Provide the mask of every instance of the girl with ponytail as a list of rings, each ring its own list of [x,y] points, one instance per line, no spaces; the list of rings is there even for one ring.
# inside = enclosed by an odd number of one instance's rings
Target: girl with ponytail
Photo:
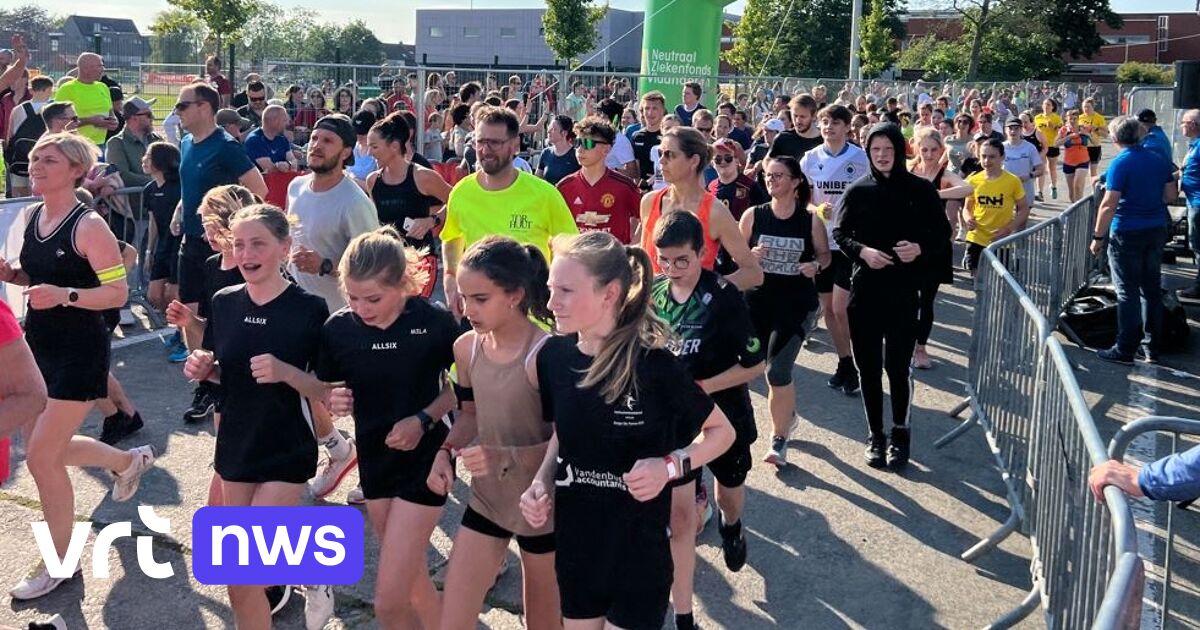
[[[563,617],[575,626],[600,627],[607,623],[627,629],[660,628],[666,612],[673,575],[668,530],[672,501],[666,484],[711,461],[729,448],[736,436],[728,420],[690,376],[682,363],[666,348],[670,329],[651,312],[652,266],[643,249],[623,246],[610,233],[592,232],[578,236],[555,238],[549,280],[549,305],[561,334],[546,341],[533,365],[547,420],[554,423],[554,434],[539,472],[521,498],[521,509],[530,526],[543,527],[552,515],[556,539],[556,571]],[[675,449],[682,434],[698,435],[687,448]]]

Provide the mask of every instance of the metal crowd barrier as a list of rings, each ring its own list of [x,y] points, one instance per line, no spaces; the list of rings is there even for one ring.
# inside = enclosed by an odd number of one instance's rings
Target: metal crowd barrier
[[[1060,342],[1052,336],[1064,306],[1089,279],[1094,263],[1087,249],[1100,194],[1081,200],[1058,216],[993,243],[984,251],[976,278],[976,300],[968,369],[967,398],[951,415],[970,408],[970,418],[934,444],[940,449],[976,426],[981,427],[1005,486],[1011,513],[999,528],[963,553],[961,558],[972,562],[1019,529],[1030,537],[1033,554],[1031,565],[1033,588],[1021,604],[988,627],[1009,628],[1041,606],[1048,628],[1083,628],[1112,629],[1137,627],[1145,572],[1138,557],[1133,519],[1126,496],[1116,488],[1107,488],[1105,505],[1094,502],[1086,483],[1089,469],[1109,459]]]
[[[1200,436],[1200,420],[1158,416],[1146,416],[1127,424],[1118,430],[1110,442],[1107,456],[1118,461],[1123,461],[1127,450],[1136,438],[1146,433],[1163,432],[1171,434],[1171,453],[1179,452],[1179,435]],[[1176,542],[1175,520],[1176,512],[1186,509],[1190,502],[1182,503],[1168,502],[1167,508],[1162,596],[1157,603],[1160,611],[1162,627],[1166,627],[1171,615],[1170,598],[1173,574],[1172,557]]]

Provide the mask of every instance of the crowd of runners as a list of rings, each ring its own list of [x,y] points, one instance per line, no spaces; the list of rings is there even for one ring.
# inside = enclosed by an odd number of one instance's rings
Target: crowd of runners
[[[699,82],[635,97],[621,84],[598,100],[581,85],[562,103],[549,105],[517,76],[510,90],[431,75],[428,87],[399,82],[388,96],[358,102],[352,90],[337,90],[326,109],[322,90],[288,89],[277,104],[257,76],[238,94],[211,58],[207,79],[182,88],[161,139],[147,99],[114,100],[99,57],[84,54],[75,73],[58,84],[37,81],[6,118],[10,184],[37,197],[23,211],[24,239],[19,258],[0,262],[0,281],[25,287],[24,335],[50,400],[37,416],[14,420],[56,550],[66,553],[75,512],[69,466],[111,470],[114,501],[130,500],[156,457],[150,446],[114,447],[135,437],[144,423],[109,371],[111,336],[126,302],[132,265],[148,270],[151,300],[178,334],[162,358],[177,362],[195,387],[185,423],[212,422],[217,436],[207,505],[286,506],[326,498],[355,470],[359,481],[348,501],[363,504],[380,550],[374,609],[382,628],[473,628],[513,537],[521,551],[525,620],[530,628],[661,628],[670,606],[678,629],[698,627],[692,613],[696,536],[715,512],[725,567],[735,573],[747,563],[744,484],[754,462],[789,466],[789,442],[806,412],[792,382],[801,346],[822,321],[840,358],[827,383],[834,395],[861,396],[866,420],[865,465],[902,471],[909,459],[911,371],[935,366],[927,351],[941,285],[974,270],[986,245],[1023,227],[1034,199],[1079,196],[1099,160],[1105,122],[1088,99],[1073,105],[998,88],[994,94],[921,92],[897,97],[862,91],[707,96]],[[454,540],[443,590],[433,587],[425,551],[451,489],[465,470],[471,499]],[[113,172],[141,184],[152,222],[144,259],[126,245],[111,181]],[[238,628],[263,628],[296,588],[281,586],[229,586],[228,596]],[[9,592],[18,601],[43,597],[67,581],[40,565]],[[307,627],[322,628],[333,612],[333,589],[304,584]],[[761,377],[767,382],[770,434],[760,441],[748,386]],[[5,95],[27,92],[20,49],[0,80]],[[94,405],[106,415],[99,441],[76,433]],[[417,137],[413,97],[425,88],[427,137]],[[334,418],[353,418],[353,435],[337,430]],[[13,316],[0,301],[0,334]],[[965,259],[954,261],[954,241],[965,241]],[[883,374],[887,373],[891,414],[885,412]]]

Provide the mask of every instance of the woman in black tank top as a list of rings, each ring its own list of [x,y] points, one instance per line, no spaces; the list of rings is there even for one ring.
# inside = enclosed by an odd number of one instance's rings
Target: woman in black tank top
[[[93,439],[74,435],[97,399],[106,397],[109,360],[109,333],[101,312],[124,305],[128,288],[116,239],[101,217],[75,199],[75,182],[94,165],[96,148],[81,137],[66,133],[44,135],[31,152],[30,173],[34,192],[44,200],[31,208],[18,268],[0,258],[0,281],[27,287],[26,338],[47,386],[48,402],[32,426],[26,446],[26,464],[37,485],[43,513],[58,555],[65,556],[71,537],[75,498],[64,460],[70,445],[73,465],[101,467],[116,474],[113,492],[114,501],[127,501],[136,490],[141,476],[152,464],[155,456],[148,445],[123,452]],[[20,582],[12,591],[13,599],[26,600],[45,595],[70,578],[51,578],[44,566]]]

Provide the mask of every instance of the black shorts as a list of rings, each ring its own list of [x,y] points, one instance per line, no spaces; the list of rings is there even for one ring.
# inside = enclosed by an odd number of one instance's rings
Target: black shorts
[[[670,582],[654,588],[622,588],[622,583],[614,583],[610,589],[599,591],[562,578],[558,579],[563,617],[567,619],[583,619],[604,618],[613,624],[626,630],[662,630],[670,598]],[[636,553],[636,549],[629,552]]]
[[[831,251],[831,261],[830,266],[818,272],[815,278],[815,282],[818,293],[832,293],[835,285],[849,292],[851,285],[852,262],[848,256],[839,250]]]
[[[1080,164],[1074,165],[1062,164],[1062,172],[1066,175],[1072,175],[1078,170],[1085,170],[1089,168],[1089,163],[1085,162]]]
[[[1060,154],[1060,148],[1052,146],[1047,148],[1047,158],[1057,158]]]
[[[739,422],[733,421],[737,434],[734,443],[723,453],[707,465],[720,485],[727,488],[735,488],[740,487],[744,484],[752,463],[751,447],[757,437],[757,431],[752,418],[748,421],[751,429],[746,429],[746,421]]]
[[[359,475],[364,496],[367,500],[396,498],[419,505],[438,507],[444,506],[448,497],[435,493],[429,489],[427,481],[434,459],[449,430],[445,423],[438,422],[435,427],[423,436],[417,446],[411,451],[402,451],[391,448],[383,441],[392,427],[365,429],[356,425]]]
[[[27,322],[25,336],[47,388],[48,398],[56,400],[86,402],[107,397],[107,382],[110,364],[111,348],[111,334],[100,313],[96,311],[94,323],[89,317],[87,331],[76,327],[65,331],[61,327]]]
[[[977,270],[982,254],[986,247],[977,243],[969,242],[968,241],[964,259],[964,266],[969,270],[973,272]]]
[[[1102,146],[1090,146],[1087,147],[1089,158],[1089,162],[1092,164],[1097,164],[1101,161],[1102,155]]]
[[[190,235],[184,235],[178,256],[177,275],[179,290],[179,301],[184,304],[192,304],[199,303],[212,296],[204,296],[205,282],[205,272],[204,267],[205,261],[215,253],[204,238]]]
[[[150,281],[165,280],[169,283],[178,284],[178,273],[181,241],[180,237],[169,236],[168,238],[159,241],[156,245],[150,272]]]
[[[461,521],[461,526],[486,536],[505,540],[509,540],[515,536],[519,548],[524,552],[537,555],[555,552],[555,539],[553,533],[536,536],[529,536],[517,535],[497,524],[468,506]]]

